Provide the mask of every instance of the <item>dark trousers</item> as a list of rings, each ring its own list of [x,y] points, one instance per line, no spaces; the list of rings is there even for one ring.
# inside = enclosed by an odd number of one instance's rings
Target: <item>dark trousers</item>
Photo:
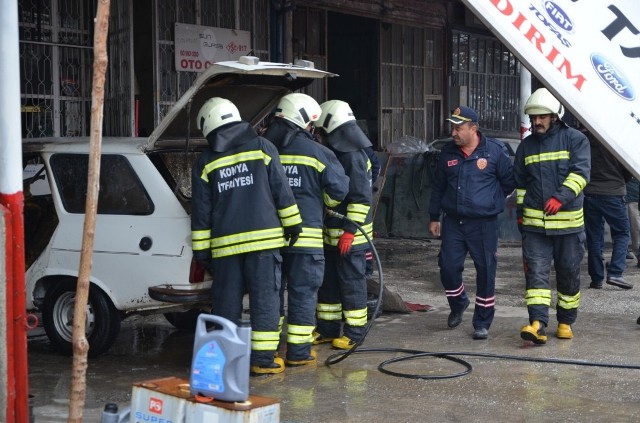
[[[316,308],[319,288],[322,284],[325,264],[324,254],[284,253],[283,258],[283,281],[281,289],[281,315],[284,316],[284,296],[286,287],[288,312],[286,320],[288,328],[287,347],[286,356],[288,360],[300,360],[305,359],[309,356],[313,339],[312,332],[316,325]]]
[[[581,232],[572,234],[549,236],[543,233],[524,231],[522,245],[524,259],[527,296],[527,304],[530,321],[538,320],[548,326],[551,294],[551,284],[550,280],[551,266],[553,261],[556,274],[558,301],[556,308],[557,314],[557,319],[559,323],[573,324],[577,317],[580,289],[580,266],[584,253],[585,233]],[[573,299],[565,302],[566,297]]]
[[[473,260],[476,272],[476,294],[473,324],[475,328],[490,328],[495,312],[495,281],[497,262],[498,227],[496,218],[480,219],[460,219],[449,216],[445,216],[442,227],[442,237],[439,261],[441,279],[451,311],[460,311],[468,300],[463,282],[462,275],[464,268],[464,262],[468,252]]]
[[[603,256],[604,246],[604,225],[606,221],[610,228],[612,243],[612,253],[607,272],[611,276],[621,276],[626,268],[626,257],[630,236],[630,226],[627,207],[622,196],[585,196],[584,205],[585,228],[588,253],[588,271],[592,281],[602,282],[605,277],[604,260]]]
[[[336,248],[325,249],[325,269],[323,283],[318,294],[318,302],[325,304],[341,304],[342,312],[363,311],[365,316],[363,324],[356,326],[345,322],[343,329],[344,335],[357,342],[362,338],[366,324],[367,292],[365,273],[365,250],[353,251],[345,256],[341,256]],[[325,320],[318,318],[317,331],[325,337],[335,338],[340,337],[341,327],[341,320]]]
[[[236,323],[240,320],[242,315],[243,297],[246,289],[249,293],[250,315],[252,331],[252,346],[251,363],[261,365],[272,363],[279,338],[278,334],[281,276],[281,268],[282,258],[278,249],[274,249],[229,256],[214,259],[213,264],[212,303],[212,313],[228,319]],[[255,342],[254,338],[259,338],[261,342]],[[265,344],[274,346],[265,348]]]

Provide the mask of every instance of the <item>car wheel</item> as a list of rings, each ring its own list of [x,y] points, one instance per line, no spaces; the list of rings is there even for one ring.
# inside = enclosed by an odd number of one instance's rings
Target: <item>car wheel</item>
[[[196,327],[198,317],[203,311],[199,309],[193,309],[183,312],[177,312],[165,313],[164,315],[167,321],[177,329],[183,331],[194,332]]]
[[[75,280],[66,280],[57,283],[47,291],[44,300],[42,316],[44,329],[50,341],[57,350],[68,355],[72,355],[73,351],[72,339],[74,311],[76,294],[76,285]],[[107,296],[95,285],[90,286],[86,315],[86,337],[90,345],[88,356],[94,357],[108,350],[116,339],[120,329],[121,317]]]

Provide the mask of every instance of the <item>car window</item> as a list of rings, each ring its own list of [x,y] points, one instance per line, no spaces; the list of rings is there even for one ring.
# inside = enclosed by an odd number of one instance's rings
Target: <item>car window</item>
[[[98,214],[148,215],[153,213],[154,207],[148,194],[127,159],[120,155],[103,155],[101,159],[100,172],[100,188],[98,200]],[[65,210],[70,213],[85,213],[85,207],[88,170],[88,155],[82,154],[54,154],[50,161],[53,175],[60,193]]]

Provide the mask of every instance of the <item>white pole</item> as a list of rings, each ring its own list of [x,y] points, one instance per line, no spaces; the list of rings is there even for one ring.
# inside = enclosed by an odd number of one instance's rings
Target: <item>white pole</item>
[[[530,121],[528,116],[524,112],[524,105],[531,94],[531,74],[527,68],[520,63],[520,132],[520,140],[524,139],[525,137],[531,134],[530,129]]]

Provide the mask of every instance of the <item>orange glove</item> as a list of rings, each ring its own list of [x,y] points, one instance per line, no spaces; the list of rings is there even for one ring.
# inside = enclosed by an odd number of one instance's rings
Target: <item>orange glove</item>
[[[341,255],[344,256],[349,253],[355,236],[354,235],[353,233],[347,232],[345,231],[341,236],[338,242],[338,249]]]
[[[562,203],[554,197],[551,197],[546,203],[544,208],[544,212],[548,215],[554,215],[559,211],[562,206]]]

